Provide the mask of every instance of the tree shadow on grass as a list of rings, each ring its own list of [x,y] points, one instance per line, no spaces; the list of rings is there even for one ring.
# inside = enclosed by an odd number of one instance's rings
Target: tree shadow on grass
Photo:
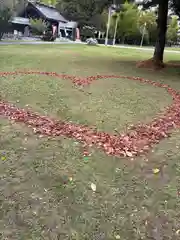
[[[177,73],[179,73],[180,75],[180,61],[179,61],[173,60],[175,61],[168,61],[166,64],[166,68],[168,68],[174,70],[175,69]]]

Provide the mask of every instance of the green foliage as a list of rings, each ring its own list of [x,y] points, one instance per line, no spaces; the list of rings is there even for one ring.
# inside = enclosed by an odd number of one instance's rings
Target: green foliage
[[[47,23],[44,21],[40,19],[30,19],[31,26],[33,33],[38,35],[42,35],[43,33],[47,28]]]
[[[137,21],[138,21],[138,25],[141,33],[146,23],[146,27],[145,30],[146,28],[145,36],[148,42],[155,42],[156,38],[157,25],[156,20],[156,16],[154,12],[152,11],[140,11],[139,17]]]
[[[95,26],[97,30],[102,31],[106,31],[107,22],[108,18],[108,12],[106,8],[102,13],[103,14],[98,14],[94,16],[91,20],[92,27],[93,26]]]
[[[81,36],[82,40],[86,40],[88,38],[94,38],[95,34],[95,32],[94,28],[86,26],[84,26],[81,31]]]
[[[100,8],[101,8],[99,2],[90,0],[87,2],[86,2],[82,0],[67,0],[65,1],[60,1],[58,5],[57,3],[57,8],[63,13],[66,18],[78,22],[80,27],[84,26],[85,25],[92,25],[92,19],[101,13]]]
[[[137,0],[137,2],[139,5],[143,5],[143,7],[147,9],[147,8],[158,5],[160,2],[160,0]],[[180,1],[178,0],[169,0],[169,7],[173,9],[176,13],[177,14],[180,16]]]
[[[179,29],[178,25],[178,21],[177,17],[172,17],[172,20],[171,18],[170,23],[167,30],[167,40],[170,42],[176,42],[178,38],[178,29]]]
[[[93,26],[100,29],[104,24],[104,20],[103,19],[104,15],[102,15],[103,11],[109,7],[113,2],[112,0],[87,0],[89,1],[81,0],[59,0],[57,5],[56,6],[59,11],[68,19],[79,22],[79,27],[81,28],[86,25]],[[116,1],[117,4],[126,2],[124,1],[126,0],[120,0]]]
[[[12,14],[11,10],[9,8],[5,7],[5,8],[0,9],[0,41],[2,38],[3,34],[7,31],[9,24],[9,20]]]
[[[111,21],[110,32],[110,37],[113,37],[114,33],[115,25],[117,17],[118,17],[117,38],[124,42],[125,39],[130,39],[133,41],[140,42],[142,34],[145,30],[145,34],[144,39],[148,44],[153,44],[156,42],[157,32],[156,14],[152,11],[149,11],[139,10],[135,4],[126,2],[126,3],[122,5],[119,13],[117,13],[113,14]]]
[[[40,2],[48,5],[57,6],[55,5],[59,2],[56,0],[41,0]]]
[[[110,33],[112,34],[113,30],[114,32],[114,27],[116,19],[116,17],[118,17],[117,36],[117,38],[125,39],[126,37],[139,35],[140,34],[138,26],[137,20],[139,16],[139,11],[136,5],[126,2],[127,3],[123,4],[122,8],[120,12],[120,13],[113,15],[112,20],[111,28]]]
[[[139,15],[138,22],[139,27],[144,26],[145,22],[146,24],[146,29],[150,32],[152,28],[156,27],[157,23],[156,25],[156,16],[154,12],[152,11],[141,11]]]

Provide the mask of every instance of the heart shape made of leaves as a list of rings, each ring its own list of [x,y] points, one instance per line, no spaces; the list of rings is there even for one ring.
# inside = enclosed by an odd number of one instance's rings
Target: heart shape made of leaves
[[[48,136],[64,136],[69,138],[73,138],[83,143],[85,147],[90,147],[94,145],[99,148],[109,155],[121,156],[126,157],[124,156],[132,157],[149,150],[153,145],[158,143],[162,139],[169,136],[171,130],[176,127],[180,127],[180,93],[166,85],[142,78],[125,76],[107,75],[100,75],[83,78],[50,72],[30,71],[18,71],[14,72],[0,72],[0,77],[10,76],[21,74],[29,75],[31,74],[44,75],[72,80],[73,84],[85,86],[96,80],[106,78],[123,78],[137,81],[149,84],[166,89],[173,99],[172,105],[167,108],[165,112],[148,124],[139,124],[130,128],[129,132],[125,135],[122,134],[118,135],[113,135],[103,132],[99,132],[87,126],[81,125],[60,121],[34,113],[29,110],[19,108],[14,105],[0,99],[0,115],[8,118],[17,122],[22,122],[32,128],[35,133]],[[84,152],[84,154],[88,154],[88,152]]]

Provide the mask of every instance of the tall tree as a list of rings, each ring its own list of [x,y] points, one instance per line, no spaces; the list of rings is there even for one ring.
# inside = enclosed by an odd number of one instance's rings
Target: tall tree
[[[138,23],[139,29],[143,30],[141,32],[144,30],[144,26],[146,26],[146,35],[147,39],[150,43],[155,42],[156,38],[156,28],[157,30],[156,16],[154,11],[140,11],[139,17],[138,19]]]
[[[180,13],[180,1],[178,0],[143,0],[139,2],[145,6],[143,7],[147,8],[153,6],[158,5],[158,9],[157,16],[158,14],[157,21],[157,36],[155,48],[153,57],[152,61],[155,65],[156,66],[164,66],[163,63],[164,50],[166,41],[167,26],[168,14],[168,8],[173,7],[176,12],[176,13]]]
[[[78,22],[80,27],[82,27],[85,25],[92,25],[92,19],[93,19],[98,15],[102,13],[104,9],[104,5],[105,4],[101,3],[105,1],[93,0],[86,1],[82,0],[60,0],[56,6],[59,11],[68,19]]]
[[[172,19],[171,17],[170,22],[168,26],[167,33],[167,40],[170,42],[177,42],[178,36],[178,29],[179,31],[178,22],[178,18],[176,16],[172,16]]]
[[[153,64],[157,67],[163,67],[163,61],[164,51],[166,40],[167,25],[168,13],[169,0],[140,0],[140,3],[146,8],[152,7],[153,6],[158,5],[157,18],[157,35],[154,53],[152,60],[152,64]]]
[[[164,51],[166,40],[167,23],[168,7],[168,0],[159,0],[158,9],[157,29],[157,37],[154,54],[153,59],[156,65],[161,65],[163,62]]]
[[[117,1],[109,0],[87,0],[89,1],[81,0],[58,0],[58,4],[56,6],[59,11],[68,19],[75,21],[79,23],[80,28],[84,26],[85,25],[95,26],[95,27],[99,24],[98,19],[105,9],[106,9],[112,4],[115,2],[117,4],[121,4],[125,2],[125,0],[115,0]]]
[[[121,39],[122,43],[124,43],[125,38],[136,35],[139,31],[137,21],[139,15],[139,11],[136,5],[135,4],[126,2],[122,5],[119,13],[114,14],[113,18],[111,19],[113,20],[112,22],[111,31],[109,31],[113,33],[116,20],[117,16],[118,18],[117,33],[117,37]]]
[[[92,17],[91,22],[92,26],[95,26],[96,30],[101,31],[102,31],[102,32],[106,30],[108,17],[108,11],[106,9],[100,14],[98,14]]]

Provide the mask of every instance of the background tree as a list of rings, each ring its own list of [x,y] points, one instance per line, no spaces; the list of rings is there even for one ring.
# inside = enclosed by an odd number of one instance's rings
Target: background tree
[[[2,39],[3,35],[7,30],[9,25],[9,21],[12,14],[11,10],[9,8],[5,7],[3,7],[3,9],[1,5],[0,12],[0,40]]]
[[[76,21],[79,23],[79,27],[81,28],[86,25],[97,27],[98,27],[99,23],[99,21],[98,20],[105,9],[107,12],[108,7],[115,2],[112,0],[90,0],[86,1],[82,0],[58,0],[58,2],[56,6],[57,8],[61,13],[63,15],[68,19],[71,20]],[[125,0],[116,0],[116,4],[121,4],[125,2]]]
[[[59,11],[68,19],[75,21],[76,21],[79,23],[79,27],[81,28],[86,25],[92,26],[94,23],[93,19],[97,16],[103,12],[104,8],[104,1],[94,0],[85,1],[83,0],[60,0],[56,6]]]
[[[179,30],[178,23],[178,18],[175,16],[173,16],[170,20],[170,22],[168,26],[167,33],[167,40],[170,42],[177,42],[178,36],[178,28]]]
[[[155,66],[156,67],[163,67],[163,61],[164,51],[166,40],[167,25],[168,15],[169,0],[145,0],[138,3],[143,4],[144,8],[147,8],[158,5],[157,16],[157,34],[155,48],[153,58],[151,59],[151,64]],[[149,62],[150,64],[150,61],[148,61]]]
[[[118,17],[117,34],[117,38],[120,38],[122,43],[124,43],[125,39],[131,36],[134,36],[140,33],[137,22],[139,11],[136,5],[131,3],[125,2],[121,7],[120,12],[113,15],[112,18],[111,30],[110,31],[111,35],[113,34],[116,18],[117,17]]]
[[[157,35],[154,53],[152,60],[152,64],[153,62],[155,66],[163,67],[163,61],[164,51],[166,40],[167,25],[168,15],[168,8],[173,8],[173,10],[177,13],[175,14],[180,14],[180,1],[178,0],[140,0],[139,3],[140,4],[144,4],[142,5],[146,8],[148,8],[152,6],[158,6],[158,10],[157,15],[158,15],[157,20]]]
[[[30,19],[31,27],[34,34],[38,35],[42,35],[45,30],[47,29],[47,24],[44,20],[40,19]]]
[[[91,21],[92,25],[96,27],[96,30],[104,32],[102,31],[106,31],[107,24],[108,18],[108,10],[106,9],[100,14],[98,14],[93,17],[92,17]]]
[[[56,6],[58,2],[57,0],[40,0],[40,2],[48,5]]]
[[[144,10],[140,11],[139,17],[137,21],[138,21],[138,25],[140,30],[141,28],[141,33],[144,28],[144,27],[146,23],[146,35],[147,41],[151,44],[155,43],[156,37],[157,24],[156,21],[156,16],[154,11],[142,11]]]

